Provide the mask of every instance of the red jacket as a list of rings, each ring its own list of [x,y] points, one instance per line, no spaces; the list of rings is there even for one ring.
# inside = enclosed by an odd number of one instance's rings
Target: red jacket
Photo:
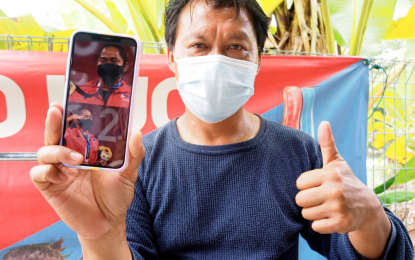
[[[66,146],[67,147],[83,155],[86,161],[87,142],[80,131],[76,128],[67,128],[65,132],[65,136]],[[99,146],[99,142],[96,138],[96,137],[89,133],[90,137],[90,150],[89,155],[88,164],[93,165],[95,165],[97,161],[97,153]]]
[[[104,102],[99,92],[98,93],[99,88],[98,84],[101,80],[93,80],[80,87],[81,90],[87,94],[93,96],[86,97],[79,93],[80,92],[75,91],[71,94],[69,98],[69,102],[73,102],[89,104],[104,105]],[[122,80],[122,85],[113,93],[110,96],[107,101],[106,106],[123,107],[127,108],[129,107],[131,92],[131,88]]]

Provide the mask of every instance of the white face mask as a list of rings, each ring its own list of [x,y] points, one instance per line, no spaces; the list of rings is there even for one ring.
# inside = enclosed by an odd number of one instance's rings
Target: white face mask
[[[209,55],[202,56],[183,58],[176,61],[178,65],[179,79],[177,83],[179,92],[183,101],[188,109],[196,116],[200,119],[208,123],[217,123],[222,121],[234,114],[239,108],[243,106],[254,93],[254,83],[258,68],[257,64],[251,62],[235,59],[220,55]]]

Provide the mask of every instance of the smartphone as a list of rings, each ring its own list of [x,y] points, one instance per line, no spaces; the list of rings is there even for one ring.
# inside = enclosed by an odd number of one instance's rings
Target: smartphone
[[[141,51],[141,47],[137,38],[130,35],[109,34],[86,31],[75,31],[71,37],[67,64],[65,85],[64,108],[60,145],[67,147],[83,155],[85,160],[78,166],[63,165],[67,167],[92,170],[121,171],[127,167],[129,155],[128,146],[130,128],[132,124],[134,97],[139,68],[139,59]]]

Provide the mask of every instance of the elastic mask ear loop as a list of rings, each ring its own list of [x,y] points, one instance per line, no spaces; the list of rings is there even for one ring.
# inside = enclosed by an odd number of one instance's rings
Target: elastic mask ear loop
[[[177,59],[175,55],[175,53],[176,52],[172,51],[174,59],[176,62],[177,64]]]
[[[174,51],[172,51],[173,56],[175,61],[176,61],[177,66],[179,66],[179,65],[176,58]],[[176,83],[177,89],[178,87],[178,81],[176,77],[175,76]],[[177,70],[178,72],[178,67]]]

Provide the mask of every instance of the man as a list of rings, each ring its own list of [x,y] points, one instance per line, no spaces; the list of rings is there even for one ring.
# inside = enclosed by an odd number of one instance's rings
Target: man
[[[80,107],[69,117],[67,119],[67,123],[68,127],[73,121],[77,127],[73,128],[67,127],[65,133],[65,146],[83,155],[84,159],[83,163],[87,163],[91,165],[95,165],[97,161],[97,154],[99,146],[99,142],[94,135],[89,133],[89,129],[92,127],[93,121],[92,115],[90,111],[84,107]]]
[[[140,133],[134,130],[129,147],[131,156],[128,169],[118,174],[74,170],[61,167],[60,162],[76,165],[81,160],[76,153],[56,145],[60,131],[61,107],[55,104],[49,109],[46,127],[46,147],[39,149],[38,156],[41,165],[32,169],[31,176],[35,184],[65,222],[77,233],[82,246],[84,259],[295,259],[298,255],[298,233],[302,234],[313,249],[332,259],[413,259],[413,247],[403,224],[389,211],[383,208],[377,196],[354,176],[350,168],[337,151],[328,122],[321,123],[318,134],[321,150],[313,139],[300,131],[281,126],[244,110],[243,105],[252,93],[253,79],[261,63],[260,50],[263,49],[269,21],[255,0],[226,1],[222,0],[172,0],[166,10],[165,38],[169,46],[168,61],[177,78],[180,94],[186,106],[186,114],[141,139]],[[82,187],[76,194],[70,191]]]
[[[105,44],[98,50],[97,61],[97,71],[100,78],[97,80],[90,81],[81,87],[77,87],[72,82],[69,101],[73,102],[102,105],[117,107],[129,107],[130,95],[131,88],[122,80],[123,75],[127,72],[129,64],[127,54],[125,50],[121,45],[115,44]]]

